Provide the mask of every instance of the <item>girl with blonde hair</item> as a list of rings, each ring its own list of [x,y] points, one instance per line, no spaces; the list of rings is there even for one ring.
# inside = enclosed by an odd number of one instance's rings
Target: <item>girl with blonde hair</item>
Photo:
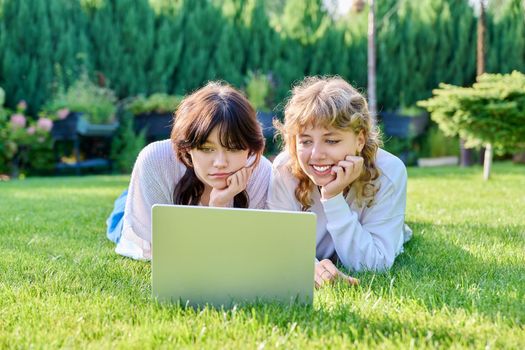
[[[223,207],[254,208],[261,209],[265,207],[271,169],[271,163],[262,156],[265,144],[261,127],[256,118],[256,112],[244,95],[229,85],[218,82],[211,82],[185,98],[176,111],[170,139],[149,144],[139,154],[132,172],[129,188],[117,201],[113,212],[108,219],[108,238],[117,243],[116,250],[118,254],[136,259],[147,260],[151,259],[151,209],[154,204],[169,204]]]
[[[337,262],[354,271],[369,270],[384,270],[391,267],[395,258],[403,249],[403,244],[411,237],[411,231],[404,223],[406,200],[407,173],[404,164],[395,156],[381,149],[380,134],[368,110],[365,98],[346,81],[338,77],[308,77],[292,90],[292,95],[285,108],[284,124],[275,123],[284,140],[285,151],[275,158],[268,196],[268,208],[278,210],[311,211],[317,215],[317,235],[315,281],[317,287],[340,278],[354,285],[357,280],[344,274],[336,267]]]

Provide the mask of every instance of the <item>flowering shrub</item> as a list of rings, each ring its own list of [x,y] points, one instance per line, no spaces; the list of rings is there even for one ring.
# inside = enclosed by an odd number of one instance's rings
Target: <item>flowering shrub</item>
[[[60,119],[66,118],[70,111],[84,113],[86,120],[92,124],[110,124],[115,121],[116,103],[116,97],[113,91],[107,88],[101,87],[93,83],[89,78],[87,73],[83,73],[76,82],[75,82],[66,90],[61,89],[57,93],[44,108],[49,112],[54,114]]]
[[[24,114],[28,106],[24,100],[18,103],[15,113],[3,108],[0,104],[0,172],[9,172],[15,177],[24,172],[35,170],[48,170],[52,168],[53,162],[51,132],[53,125],[53,120],[44,114],[39,115],[38,119],[31,118]]]

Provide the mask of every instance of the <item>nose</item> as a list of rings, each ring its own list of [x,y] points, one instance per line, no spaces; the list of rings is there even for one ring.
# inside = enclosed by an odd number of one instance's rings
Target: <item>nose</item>
[[[216,155],[214,159],[213,166],[217,168],[226,168],[228,164],[228,159],[226,152],[221,150],[221,151],[216,152]]]
[[[319,143],[315,143],[312,148],[311,151],[311,158],[314,160],[320,160],[325,158],[326,156],[326,154],[323,146]]]

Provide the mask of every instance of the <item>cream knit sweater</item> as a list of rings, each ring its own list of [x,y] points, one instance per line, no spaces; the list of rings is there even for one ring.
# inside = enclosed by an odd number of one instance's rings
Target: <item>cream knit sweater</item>
[[[121,255],[140,260],[151,260],[151,209],[154,204],[173,204],[173,194],[175,186],[185,173],[186,167],[177,159],[170,139],[151,143],[140,152],[133,169],[131,177],[124,215],[122,236],[116,248],[116,252]],[[261,209],[265,207],[267,194],[271,173],[271,163],[265,158],[261,156],[261,161],[252,174],[246,189],[249,199],[249,208]]]

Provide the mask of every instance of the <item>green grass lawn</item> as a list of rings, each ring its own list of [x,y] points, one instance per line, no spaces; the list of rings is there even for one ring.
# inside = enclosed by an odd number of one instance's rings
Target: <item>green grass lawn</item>
[[[118,257],[113,251],[113,245],[105,237],[105,220],[116,197],[127,184],[127,176],[106,176],[50,178],[32,178],[0,184],[0,348],[204,348],[334,348],[506,348],[517,349],[525,346],[525,167],[504,163],[495,165],[491,182],[482,182],[482,168],[409,169],[407,221],[414,231],[414,236],[390,272],[382,274],[364,273],[357,274],[361,281],[360,287],[330,286],[316,292],[313,307],[266,305],[244,306],[225,311],[210,309],[196,310],[158,304],[151,300],[150,264]]]

